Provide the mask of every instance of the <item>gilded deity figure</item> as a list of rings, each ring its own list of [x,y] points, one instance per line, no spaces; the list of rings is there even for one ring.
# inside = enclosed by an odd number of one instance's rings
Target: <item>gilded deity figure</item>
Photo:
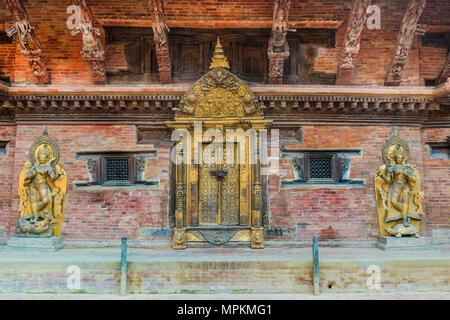
[[[404,141],[396,137],[392,137],[383,147],[383,156],[386,164],[379,167],[375,175],[375,189],[380,227],[380,235],[394,235],[397,237],[408,235],[419,236],[419,221],[424,213],[422,206],[423,194],[420,190],[420,178],[416,167],[408,164],[409,152],[408,148]]]
[[[67,185],[67,177],[62,164],[57,164],[59,156],[59,152],[57,144],[45,134],[37,140],[33,144],[30,151],[30,161],[26,162],[19,178],[19,203],[18,210],[20,214],[16,227],[16,234],[20,236],[31,236],[48,237],[60,235],[66,195]]]

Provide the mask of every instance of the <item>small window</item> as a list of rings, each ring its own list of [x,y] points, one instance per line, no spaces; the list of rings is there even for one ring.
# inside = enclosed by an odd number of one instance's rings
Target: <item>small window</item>
[[[105,158],[105,183],[109,182],[110,183],[116,183],[131,182],[130,177],[130,158]]]
[[[306,170],[307,174],[305,176],[307,182],[312,182],[316,183],[325,182],[332,182],[337,181],[337,177],[336,168],[337,168],[336,161],[336,155],[333,153],[307,153],[306,156]]]
[[[127,188],[136,185],[144,185],[154,187],[159,185],[158,180],[146,180],[145,176],[146,168],[146,159],[156,157],[156,150],[138,150],[134,151],[82,151],[77,153],[76,157],[80,160],[86,160],[86,167],[89,181],[77,181],[74,183],[77,188],[88,188],[92,187],[99,188]]]
[[[351,158],[355,156],[362,157],[362,150],[357,148],[313,149],[287,148],[283,148],[282,157],[288,157],[292,159],[292,167],[295,179],[281,180],[281,187],[331,187],[334,185],[354,187],[365,186],[365,179],[352,179],[350,174],[352,162]]]
[[[333,156],[309,156],[309,179],[329,180],[333,179]]]

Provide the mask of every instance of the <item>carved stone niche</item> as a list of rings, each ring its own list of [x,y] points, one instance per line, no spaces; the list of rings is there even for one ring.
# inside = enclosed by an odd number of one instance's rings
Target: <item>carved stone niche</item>
[[[299,144],[303,142],[303,131],[302,127],[297,124],[284,124],[282,125],[275,125],[271,131],[271,132],[275,129],[279,129],[279,136],[280,146],[283,146],[289,144]]]
[[[123,187],[140,185],[147,186],[158,186],[158,180],[145,180],[146,160],[149,158],[156,158],[156,150],[139,150],[137,151],[94,151],[78,152],[76,158],[80,160],[86,160],[86,165],[89,181],[73,182],[76,188],[96,187],[100,188],[105,187]],[[116,173],[121,175],[121,179],[116,180],[110,179],[108,166],[112,165],[110,161],[115,165],[114,170],[122,170]],[[120,166],[116,166],[119,162]]]
[[[286,188],[291,187],[327,186],[334,185],[341,187],[349,186],[350,187],[360,187],[365,185],[365,179],[350,179],[351,163],[351,158],[362,156],[362,149],[307,149],[283,148],[281,154],[281,158],[288,158],[292,159],[292,163],[295,179],[286,179],[281,181],[281,186]]]
[[[152,144],[155,148],[164,147],[170,147],[175,143],[171,141],[171,136],[172,132],[167,126],[163,125],[157,125],[153,126],[139,126],[136,128],[137,144]]]

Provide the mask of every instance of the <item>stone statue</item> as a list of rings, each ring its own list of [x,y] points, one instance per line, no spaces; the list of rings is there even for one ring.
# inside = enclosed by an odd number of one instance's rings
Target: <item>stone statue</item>
[[[59,156],[59,149],[55,141],[50,138],[45,132],[44,134],[34,142],[30,149],[30,161],[26,162],[22,171],[19,177],[19,207],[18,205],[19,216],[16,226],[16,235],[21,236],[49,237],[56,236],[60,236],[65,204],[67,187],[67,177],[62,164],[58,164]]]
[[[424,213],[422,206],[423,194],[420,190],[420,178],[416,167],[408,164],[409,154],[409,149],[405,142],[394,135],[387,141],[383,147],[382,155],[385,164],[379,167],[374,178],[374,182],[380,230],[380,235],[393,235],[400,237],[407,235],[411,235],[419,237],[419,221]]]

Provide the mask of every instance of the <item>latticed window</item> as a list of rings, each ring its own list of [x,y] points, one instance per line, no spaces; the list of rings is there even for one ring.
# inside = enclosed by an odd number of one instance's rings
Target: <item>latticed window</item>
[[[311,156],[309,159],[309,178],[312,179],[324,179],[328,180],[333,179],[333,159],[331,156],[325,157],[319,157]]]
[[[105,182],[109,182],[113,181],[120,182],[130,182],[130,175],[129,158],[116,159],[118,158],[105,158]]]

